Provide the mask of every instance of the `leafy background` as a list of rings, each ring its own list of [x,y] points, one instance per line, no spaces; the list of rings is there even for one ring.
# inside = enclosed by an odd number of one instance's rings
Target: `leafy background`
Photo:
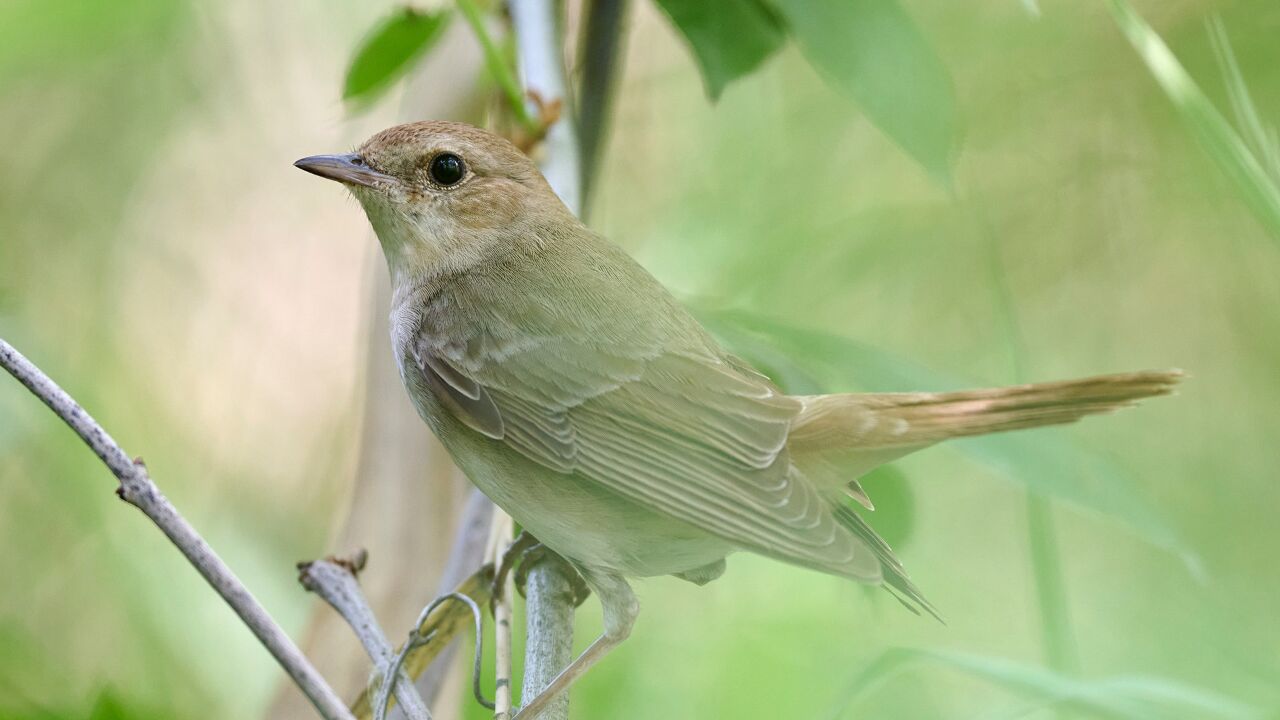
[[[1280,716],[1275,440],[1280,414],[1280,193],[1274,119],[1280,116],[1279,7],[1268,1],[927,2],[657,1],[633,6],[624,66],[590,220],[671,286],[728,342],[794,391],[951,388],[1150,367],[1182,366],[1192,377],[1179,396],[1074,427],[958,443],[908,458],[865,482],[880,509],[872,516],[948,623],[912,617],[884,594],[758,558],[735,555],[725,578],[702,589],[664,578],[638,584],[644,611],[634,636],[579,687],[575,717],[1268,718]],[[293,582],[292,561],[325,553],[358,452],[364,336],[372,313],[366,287],[381,269],[357,207],[288,166],[298,156],[346,148],[396,119],[397,94],[462,90],[455,117],[472,119],[502,81],[454,62],[476,44],[447,6],[418,6],[412,19],[395,3],[12,0],[0,7],[0,135],[9,139],[0,185],[0,333],[58,378],[150,467],[167,492],[290,629],[300,629],[311,601]],[[0,385],[0,718],[257,717],[279,678],[269,659],[154,531],[116,502],[98,463],[14,383]],[[581,614],[580,643],[599,626],[591,602]],[[390,70],[420,73],[407,88]]]

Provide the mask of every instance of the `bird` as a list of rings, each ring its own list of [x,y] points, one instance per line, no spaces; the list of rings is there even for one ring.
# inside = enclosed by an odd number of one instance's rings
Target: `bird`
[[[965,391],[788,395],[749,363],[727,350],[663,285],[620,247],[592,231],[565,206],[528,156],[500,135],[457,122],[423,121],[386,128],[349,153],[306,157],[294,163],[301,170],[342,183],[360,203],[384,252],[393,289],[390,313],[391,341],[404,385],[416,410],[470,481],[542,543],[572,565],[603,606],[603,632],[536,697],[526,702],[515,717],[530,720],[629,635],[640,610],[628,579],[670,575],[702,585],[722,575],[729,554],[745,550],[842,578],[883,586],[911,610],[934,612],[893,552],[850,504],[873,505],[858,479],[874,468],[947,439],[1066,423],[1171,392],[1182,374],[1174,369]]]

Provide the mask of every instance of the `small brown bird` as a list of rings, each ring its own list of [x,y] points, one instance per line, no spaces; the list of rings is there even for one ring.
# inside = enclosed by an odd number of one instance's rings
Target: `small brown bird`
[[[385,252],[393,284],[392,340],[404,383],[418,411],[472,482],[543,543],[573,564],[604,605],[604,633],[516,717],[528,720],[629,634],[639,608],[626,578],[671,574],[702,585],[722,574],[727,554],[742,550],[887,588],[910,607],[930,608],[887,545],[845,502],[845,495],[871,507],[856,479],[874,467],[948,438],[1064,423],[1170,392],[1181,373],[1152,371],[1050,383],[956,392],[788,396],[746,362],[726,351],[653,277],[619,248],[590,231],[562,204],[533,163],[507,140],[473,127],[451,122],[421,122],[385,129],[351,154],[307,157],[297,167],[344,184],[362,204]]]

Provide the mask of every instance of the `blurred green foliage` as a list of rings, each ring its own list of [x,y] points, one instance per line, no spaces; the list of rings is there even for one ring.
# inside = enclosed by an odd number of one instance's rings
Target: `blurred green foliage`
[[[832,84],[850,95],[869,119],[940,180],[949,184],[951,177],[951,162],[959,144],[959,129],[950,77],[944,64],[897,0],[861,0],[852,3],[839,0],[775,0],[779,10],[807,58]]]
[[[1110,720],[1148,720],[1152,718],[1198,720],[1261,720],[1265,715],[1257,709],[1224,696],[1160,678],[1133,676],[1081,681],[1028,665],[968,654],[929,650],[891,649],[872,662],[850,686],[842,703],[853,704],[872,692],[875,686],[882,685],[910,669],[922,667],[927,670],[951,670],[989,681],[1028,698],[1021,708],[988,716],[1003,718],[1026,717],[1048,708],[1068,710],[1075,716],[1103,718]]]
[[[1159,2],[793,2],[639,3],[592,218],[686,298],[722,338],[793,392],[956,388],[1150,367],[1184,366],[1192,375],[1182,395],[1075,427],[968,441],[907,458],[865,480],[878,509],[871,516],[949,624],[915,618],[876,591],[757,558],[734,556],[725,577],[703,588],[661,578],[639,585],[644,611],[634,636],[575,692],[575,717],[1052,717],[1274,717],[1279,710],[1280,583],[1267,552],[1279,541],[1274,430],[1280,422],[1280,298],[1274,121],[1280,117],[1279,7],[1270,0]],[[0,4],[0,133],[11,141],[0,183],[0,330],[99,415],[128,448],[144,452],[166,490],[292,629],[309,601],[291,582],[290,562],[319,553],[342,495],[331,489],[350,441],[351,398],[339,392],[318,407],[294,387],[309,373],[288,333],[250,354],[291,358],[267,382],[288,400],[238,387],[246,424],[267,407],[301,407],[299,425],[268,420],[264,444],[283,457],[307,428],[312,460],[269,472],[271,457],[230,458],[184,421],[198,391],[173,364],[213,371],[260,315],[310,302],[278,291],[284,272],[233,263],[244,244],[181,255],[207,224],[242,213],[225,231],[256,233],[257,255],[296,233],[321,233],[331,214],[307,228],[232,192],[263,193],[286,180],[220,185],[213,211],[162,227],[173,243],[143,240],[161,207],[206,190],[195,178],[220,167],[177,163],[183,148],[213,145],[256,173],[315,150],[290,143],[298,126],[339,125],[342,67],[374,99],[438,38],[394,5],[118,2]],[[58,423],[11,382],[0,385],[0,610],[0,718],[248,717],[261,711],[279,673],[156,533],[110,497],[110,478]],[[1023,490],[1054,497],[1063,594],[1080,663],[1074,674],[1045,668],[1042,602],[1034,592]],[[182,345],[163,309],[192,294],[197,304],[247,308],[216,344]],[[334,285],[333,244],[313,241],[289,269]],[[232,266],[234,282],[212,284],[195,261]],[[598,609],[585,605],[579,642],[598,630]],[[332,339],[326,351],[357,353],[354,337]],[[288,203],[303,203],[315,186],[300,180]],[[124,298],[135,286],[155,307]],[[344,128],[347,143],[372,128]]]
[[[356,53],[347,72],[343,87],[344,100],[364,103],[372,101],[395,81],[411,69],[416,58],[428,51],[444,30],[449,15],[444,12],[422,12],[406,6],[382,22],[371,32]]]
[[[1215,19],[1211,29],[1215,49],[1227,80],[1227,89],[1236,112],[1248,132],[1252,148],[1203,93],[1161,39],[1125,0],[1112,0],[1111,4],[1118,23],[1173,103],[1189,129],[1223,171],[1238,187],[1240,194],[1261,221],[1278,240],[1280,235],[1280,149],[1273,127],[1265,127],[1258,115],[1221,23]]]
[[[754,71],[785,42],[785,29],[773,10],[761,0],[721,0],[717,2],[700,2],[696,0],[655,0],[687,40],[698,62],[709,95],[713,100],[718,98],[729,83]]]

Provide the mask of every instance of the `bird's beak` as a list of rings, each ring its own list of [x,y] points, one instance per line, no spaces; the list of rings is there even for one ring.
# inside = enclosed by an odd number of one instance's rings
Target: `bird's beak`
[[[350,152],[350,154],[310,156],[296,161],[294,166],[321,177],[344,183],[372,187],[384,186],[395,181],[393,177],[371,169],[359,155]]]

